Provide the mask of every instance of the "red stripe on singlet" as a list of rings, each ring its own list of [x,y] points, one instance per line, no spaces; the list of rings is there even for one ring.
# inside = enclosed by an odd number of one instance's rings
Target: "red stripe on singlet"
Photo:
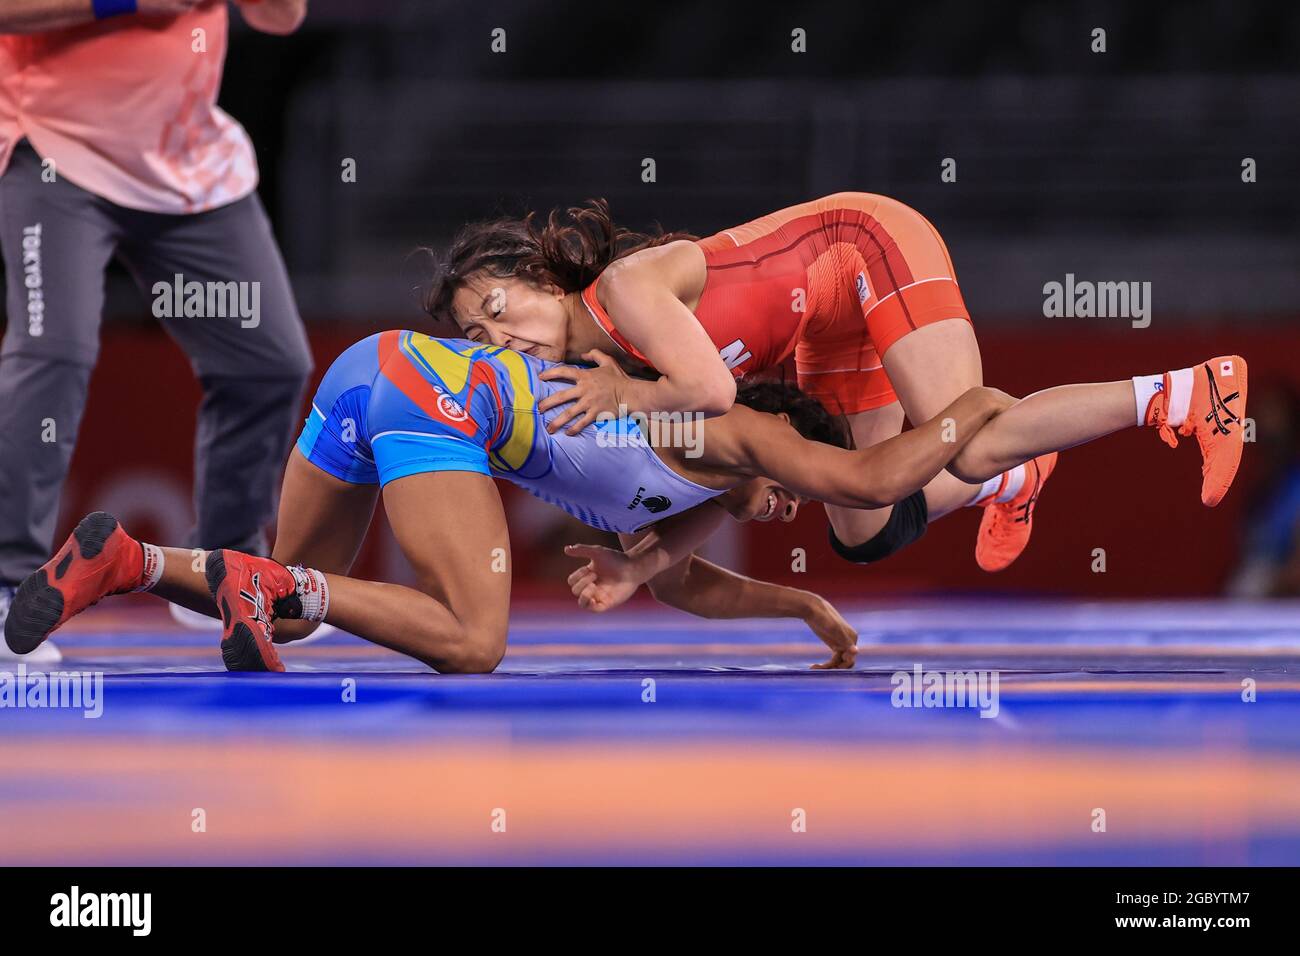
[[[400,392],[432,419],[471,437],[477,432],[477,424],[470,418],[460,421],[453,420],[438,409],[438,394],[420,370],[400,348],[400,331],[389,331],[381,334],[378,346],[380,371]]]
[[[876,252],[875,258],[864,255],[871,287],[878,300],[896,292],[913,281],[913,275],[900,249],[890,233],[878,220],[861,210],[845,207],[826,214],[810,214],[786,221],[772,231],[733,248],[716,249],[707,253],[709,270],[719,272],[748,266],[753,267],[773,257],[788,253],[818,233],[825,233],[830,243],[848,242],[860,247],[868,246]],[[905,302],[900,302],[905,319],[915,327]]]

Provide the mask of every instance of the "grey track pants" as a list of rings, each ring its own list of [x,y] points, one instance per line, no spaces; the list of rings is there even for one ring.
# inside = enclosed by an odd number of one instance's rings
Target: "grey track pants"
[[[159,318],[166,331],[187,354],[203,389],[196,434],[194,495],[197,523],[186,546],[265,552],[264,528],[270,522],[279,476],[297,420],[302,390],[311,369],[311,357],[283,263],[263,208],[255,194],[224,207],[192,215],[153,214],[119,207],[64,180],[42,182],[40,158],[24,140],[0,181],[0,240],[5,266],[8,322],[0,354],[0,583],[19,581],[51,556],[61,491],[73,450],[97,353],[107,264],[115,255],[126,265],[152,306],[156,282],[238,283],[257,290],[259,306],[256,322],[238,315]],[[138,420],[124,423],[125,434],[149,435],[149,408],[140,408]]]

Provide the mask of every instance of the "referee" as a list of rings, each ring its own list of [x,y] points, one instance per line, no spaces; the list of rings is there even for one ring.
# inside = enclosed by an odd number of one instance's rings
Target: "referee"
[[[7,285],[7,324],[0,353],[0,625],[17,583],[49,558],[61,494],[97,356],[106,267],[119,258],[152,303],[151,311],[188,356],[204,392],[197,422],[194,501],[198,519],[189,545],[265,553],[264,530],[312,361],[284,265],[256,190],[258,174],[254,150],[244,129],[216,105],[226,51],[228,19],[226,0],[1,0],[0,5],[0,239]],[[295,31],[305,17],[307,0],[236,0],[251,27],[278,35]],[[153,290],[160,281],[170,287],[227,290],[232,309],[161,309]],[[149,435],[149,409],[128,426]]]

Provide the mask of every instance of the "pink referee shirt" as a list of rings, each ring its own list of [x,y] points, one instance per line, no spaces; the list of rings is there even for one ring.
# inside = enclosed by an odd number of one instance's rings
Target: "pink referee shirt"
[[[120,206],[158,213],[178,214],[199,212],[234,202],[255,190],[258,174],[253,147],[241,125],[216,106],[226,52],[228,24],[226,4],[221,0],[177,17],[128,16],[40,34],[0,36],[0,175],[7,167],[15,144],[26,136],[42,159],[54,159],[57,175]]]

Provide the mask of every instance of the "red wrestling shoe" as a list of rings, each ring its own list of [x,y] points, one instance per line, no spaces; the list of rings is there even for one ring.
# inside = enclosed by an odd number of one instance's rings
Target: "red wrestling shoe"
[[[4,626],[5,639],[10,650],[17,654],[28,654],[37,648],[51,632],[71,618],[108,595],[130,592],[140,586],[144,577],[144,552],[141,544],[124,531],[115,517],[103,512],[95,512],[84,517],[63,545],[47,563],[27,577],[17,589]]]
[[[289,570],[271,559],[256,557],[232,550],[219,550],[208,553],[205,574],[209,590],[216,604],[223,623],[222,658],[228,671],[281,671],[285,670],[272,641],[275,602],[296,595],[296,581]]]
[[[987,572],[1001,571],[1013,563],[1026,548],[1032,532],[1034,511],[1043,487],[1055,468],[1059,453],[1053,452],[1025,463],[1025,476],[1019,492],[1011,500],[1001,503],[993,501],[985,505],[977,540],[976,555],[977,565]]]
[[[1161,439],[1172,448],[1178,445],[1177,435],[1196,437],[1203,459],[1201,500],[1206,506],[1214,507],[1223,499],[1237,474],[1243,450],[1243,428],[1247,398],[1247,363],[1240,355],[1217,356],[1191,369],[1165,374],[1163,386],[1149,402],[1145,417],[1146,424],[1158,428]],[[1182,418],[1176,429],[1167,420]],[[1174,408],[1176,398],[1185,404],[1181,409]],[[1187,380],[1175,383],[1174,376],[1184,376]]]

